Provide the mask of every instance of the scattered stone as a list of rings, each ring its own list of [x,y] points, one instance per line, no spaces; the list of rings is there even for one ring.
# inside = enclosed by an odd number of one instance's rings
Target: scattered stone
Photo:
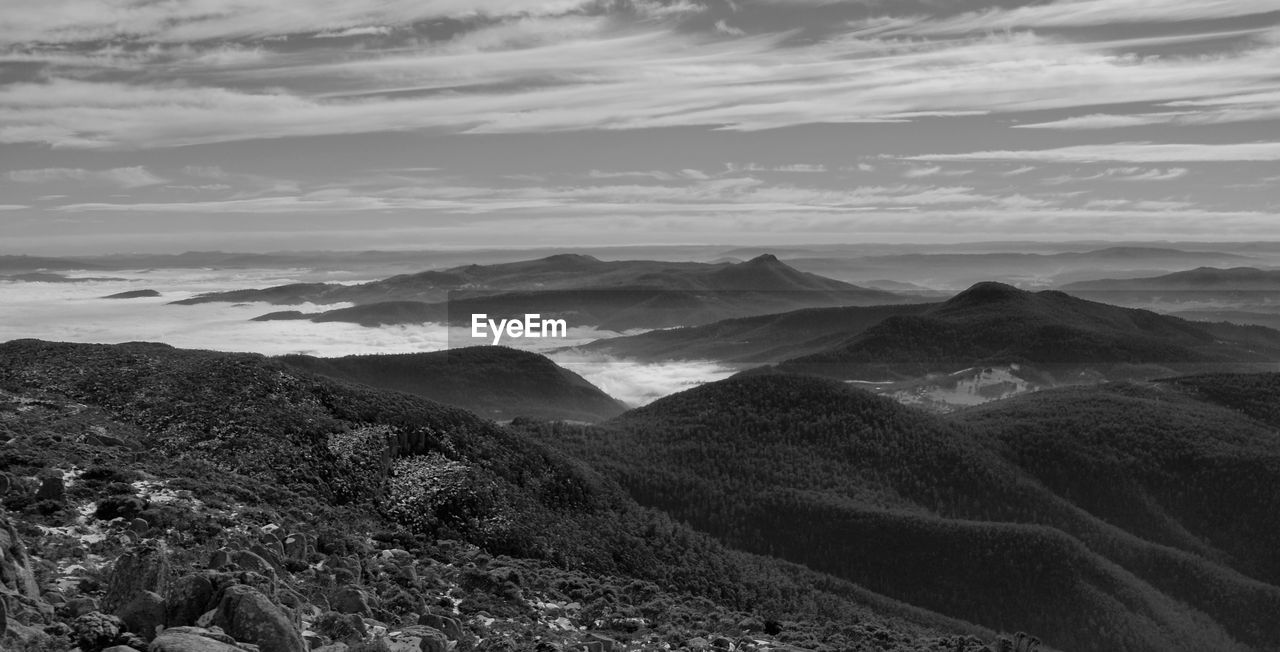
[[[292,626],[288,617],[264,595],[251,587],[235,584],[224,589],[213,621],[236,640],[259,645],[273,652],[303,652],[307,649],[297,631]]]
[[[230,560],[242,569],[258,573],[268,577],[275,578],[277,574],[273,566],[259,555],[249,551],[242,550],[231,553]]]
[[[11,522],[6,519],[0,519],[4,523],[0,527],[0,585],[8,591],[34,599],[40,597],[39,586],[35,579],[31,562],[26,549]]]
[[[73,618],[78,617],[86,613],[99,610],[99,606],[97,600],[91,597],[84,596],[74,598],[66,603],[66,612]]]
[[[165,599],[157,593],[150,591],[143,591],[115,613],[124,623],[127,630],[139,635],[146,641],[152,640],[155,636],[158,628],[162,628],[166,622],[165,618],[166,608]]]
[[[111,574],[109,584],[101,603],[104,610],[114,613],[143,592],[149,591],[162,595],[167,592],[170,569],[167,553],[162,544],[143,543],[124,553],[117,560]]]
[[[213,552],[208,563],[208,568],[216,570],[224,567],[231,563],[229,552],[224,549],[220,549]]]
[[[447,616],[429,613],[419,615],[418,623],[443,632],[451,641],[461,641],[464,637],[464,632],[460,623],[457,619]]]
[[[371,615],[371,608],[369,604],[367,593],[353,586],[348,585],[339,590],[332,602],[333,609],[344,614],[359,614],[365,616]]]
[[[172,585],[166,599],[165,624],[170,627],[195,624],[200,615],[210,610],[215,596],[215,590],[213,584],[208,577],[198,574],[189,574],[178,579]]]
[[[238,647],[196,634],[169,630],[165,630],[151,642],[148,648],[148,652],[243,652]]]

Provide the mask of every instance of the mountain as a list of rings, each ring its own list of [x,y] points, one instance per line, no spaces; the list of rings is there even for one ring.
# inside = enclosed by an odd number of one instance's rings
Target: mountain
[[[92,270],[105,269],[101,265],[68,258],[44,257],[21,255],[0,255],[0,270],[4,271],[27,272],[33,272],[49,270]]]
[[[983,282],[917,314],[893,316],[822,352],[782,362],[783,369],[843,375],[873,373],[913,376],[931,372],[947,372],[966,367],[1014,364],[1056,368],[1075,375],[1083,366],[1104,374],[1150,376],[1188,365],[1248,363],[1273,364],[1280,360],[1280,348],[1267,343],[1267,330],[1235,332],[1233,339],[1221,339],[1227,332],[1210,332],[1209,327],[1148,311],[1118,307],[1076,298],[1059,291],[1028,292],[1001,283]]]
[[[1122,291],[1126,292],[1175,290],[1180,291],[1208,291],[1216,293],[1235,291],[1280,291],[1280,270],[1249,267],[1236,267],[1224,269],[1211,267],[1200,267],[1195,269],[1153,277],[1120,279],[1105,279],[1072,283],[1062,286],[1063,291],[1076,292]]]
[[[102,298],[113,299],[122,299],[145,298],[157,297],[161,296],[158,291],[150,289],[126,291],[105,296]]]
[[[1001,251],[998,245],[990,245],[991,251],[964,253],[917,251],[871,255],[864,252],[854,256],[800,255],[787,257],[787,263],[800,269],[858,283],[869,284],[869,279],[889,279],[942,289],[963,288],[983,280],[994,280],[1030,287],[1051,287],[1074,281],[1095,278],[1100,271],[1116,274],[1149,276],[1184,269],[1192,265],[1235,265],[1255,263],[1259,258],[1221,251],[1193,250],[1146,246],[1122,246],[1070,251],[1033,252],[1045,246],[1024,242],[1024,252]]]
[[[820,352],[892,316],[916,314],[929,308],[932,304],[897,304],[884,306],[856,306],[807,309],[719,321],[703,325],[650,331],[636,335],[600,339],[577,348],[588,353],[601,353],[649,362],[671,360],[712,360],[730,363],[753,363],[776,362],[806,354]]]
[[[0,537],[4,607],[0,638],[5,649],[100,650],[113,644],[152,650],[233,650],[228,641],[284,652],[341,644],[354,649],[609,649],[625,652],[674,646],[742,650],[846,650],[864,647],[901,652],[999,650],[993,631],[878,594],[848,581],[768,557],[739,552],[631,499],[609,476],[512,428],[416,396],[327,380],[264,356],[181,350],[158,344],[84,345],[21,340],[0,344],[0,481],[4,487]]]
[[[262,301],[283,305],[349,302],[355,306],[306,315],[290,311],[266,314],[259,319],[310,319],[314,321],[340,321],[372,326],[449,320],[452,325],[468,326],[471,314],[513,316],[531,313],[564,318],[572,325],[619,331],[671,327],[815,306],[856,305],[903,302],[902,298],[892,293],[855,286],[793,269],[769,254],[743,262],[717,264],[646,261],[602,261],[591,256],[563,254],[536,260],[490,265],[473,265],[399,276],[356,285],[320,284],[294,284],[256,290],[241,290],[203,295],[175,302],[183,305],[217,301]]]
[[[1272,616],[1280,604],[1274,556],[1267,551],[1280,526],[1272,511],[1280,484],[1280,437],[1250,417],[1159,385],[1050,390],[939,418],[837,382],[795,375],[759,374],[732,378],[667,397],[594,427],[547,425],[528,428],[540,440],[580,457],[619,481],[642,504],[658,507],[733,546],[794,561],[847,579],[894,598],[982,625],[1029,630],[1057,649],[1163,651],[1276,649],[1280,627]],[[1278,402],[1272,379],[1251,403]]]
[[[501,420],[523,417],[585,421],[599,421],[622,413],[626,407],[576,374],[563,368],[541,355],[498,346],[464,348],[425,353],[350,356],[335,358],[319,358],[301,355],[282,356],[280,360],[292,368],[338,380],[404,392],[466,409],[481,416]]]

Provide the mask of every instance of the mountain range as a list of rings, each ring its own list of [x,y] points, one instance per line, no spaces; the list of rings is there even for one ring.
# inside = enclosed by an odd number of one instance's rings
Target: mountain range
[[[263,320],[298,319],[351,322],[366,326],[447,321],[454,325],[468,325],[471,314],[512,315],[534,313],[568,319],[573,325],[621,331],[639,328],[662,328],[806,307],[901,302],[905,299],[889,292],[864,288],[796,270],[767,254],[745,262],[715,264],[648,261],[603,261],[590,256],[566,254],[528,261],[490,265],[473,265],[397,276],[355,285],[311,283],[205,294],[174,302],[178,304],[261,301],[280,305],[350,303],[357,305],[313,314],[285,310],[261,316]]]
[[[1271,615],[1280,604],[1279,571],[1268,543],[1280,530],[1270,506],[1280,497],[1280,443],[1275,424],[1277,375],[1240,375],[1049,390],[938,418],[838,382],[794,375],[756,374],[713,383],[656,401],[595,427],[548,425],[528,429],[544,442],[568,451],[618,479],[640,503],[660,508],[733,546],[805,564],[903,601],[969,621],[1035,632],[1050,645],[1066,650],[1275,650],[1280,631]],[[1264,412],[1240,412],[1240,402]]]

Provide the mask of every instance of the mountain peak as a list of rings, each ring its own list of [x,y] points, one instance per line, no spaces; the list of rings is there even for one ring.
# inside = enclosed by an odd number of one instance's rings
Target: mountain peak
[[[741,264],[750,265],[784,265],[776,256],[770,253],[766,253],[755,257]]]
[[[948,300],[944,305],[954,306],[959,305],[978,305],[1023,300],[1032,294],[1008,284],[991,281],[985,281],[977,283]]]

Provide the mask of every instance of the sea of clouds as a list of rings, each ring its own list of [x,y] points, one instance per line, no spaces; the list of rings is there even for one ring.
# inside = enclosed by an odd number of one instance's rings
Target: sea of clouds
[[[74,282],[0,281],[0,341],[26,338],[83,343],[160,342],[183,348],[252,352],[273,355],[296,353],[324,357],[360,354],[424,352],[448,348],[449,330],[442,324],[370,327],[341,323],[315,323],[303,320],[254,322],[252,318],[283,308],[263,303],[175,305],[170,303],[202,293],[337,278],[341,273],[320,275],[304,270],[275,270],[152,269],[123,272],[90,272],[68,273],[69,278],[112,278]],[[671,393],[729,376],[736,370],[706,360],[650,364],[555,349],[581,344],[617,333],[571,327],[568,339],[523,340],[521,348],[540,351],[630,406],[639,406]],[[107,295],[142,289],[156,290],[160,297],[105,299]],[[288,306],[309,313],[343,307],[349,304]]]

